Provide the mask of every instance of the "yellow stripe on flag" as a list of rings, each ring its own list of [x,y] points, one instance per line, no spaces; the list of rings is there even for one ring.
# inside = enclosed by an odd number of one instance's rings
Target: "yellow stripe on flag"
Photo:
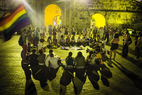
[[[19,17],[26,13],[26,10],[25,9],[23,10],[14,16],[13,19],[4,25],[0,27],[0,31],[3,31],[9,28]]]

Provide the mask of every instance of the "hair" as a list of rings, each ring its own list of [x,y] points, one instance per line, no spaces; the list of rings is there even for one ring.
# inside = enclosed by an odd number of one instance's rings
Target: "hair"
[[[54,57],[54,56],[51,52],[50,57]]]
[[[95,49],[97,50],[95,51],[100,52],[100,49],[98,48]]]
[[[32,44],[30,43],[28,43],[28,46]]]
[[[31,29],[31,27],[28,28]]]
[[[69,57],[71,57],[72,56],[72,52],[69,52],[68,58]]]
[[[129,31],[127,29],[126,34],[129,34]]]
[[[43,51],[41,50],[38,51],[40,52],[38,53],[43,54]]]
[[[49,53],[53,53],[53,49],[52,51],[50,48]]]
[[[119,34],[117,32],[114,37],[115,38],[119,38]]]
[[[26,31],[26,29],[22,30],[25,31]]]
[[[82,52],[78,52],[77,57],[82,57],[82,55],[83,57]]]
[[[32,53],[35,54],[36,50],[34,49],[33,48]]]
[[[101,45],[104,46],[104,44]]]

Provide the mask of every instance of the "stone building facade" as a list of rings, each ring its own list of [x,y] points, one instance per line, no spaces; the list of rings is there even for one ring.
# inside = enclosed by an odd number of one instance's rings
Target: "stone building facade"
[[[90,27],[90,21],[92,20],[92,16],[97,13],[101,14],[105,17],[106,21],[106,25],[110,25],[114,27],[124,28],[129,27],[134,28],[133,25],[134,24],[141,23],[142,21],[142,3],[135,0],[25,0],[34,11],[33,12],[27,8],[27,11],[31,20],[33,26],[43,26],[45,25],[45,21],[44,16],[45,12],[44,12],[46,7],[51,4],[55,4],[60,7],[61,11],[61,17],[62,25],[66,25],[70,26],[75,25],[78,29]],[[11,9],[15,7],[10,7],[11,6],[16,6],[15,3],[7,3],[7,1],[11,2],[18,1],[16,0],[0,0],[0,2],[4,1],[3,2],[0,6],[0,10],[1,14],[0,16],[2,16],[6,13],[5,12],[9,12],[8,9],[9,8],[11,11]],[[3,5],[5,5],[5,11],[2,8]],[[7,6],[8,8],[6,9]],[[85,2],[82,2],[83,1]],[[4,4],[5,3],[7,4]]]

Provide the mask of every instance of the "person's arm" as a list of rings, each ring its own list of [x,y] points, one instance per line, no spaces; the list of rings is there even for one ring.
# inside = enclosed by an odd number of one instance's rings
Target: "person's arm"
[[[114,38],[113,38],[110,43],[112,43],[114,40]]]

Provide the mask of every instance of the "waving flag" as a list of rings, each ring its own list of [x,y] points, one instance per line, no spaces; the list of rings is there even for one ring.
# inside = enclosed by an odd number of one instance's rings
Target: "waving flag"
[[[29,25],[30,25],[30,21],[27,15],[26,10],[23,4],[21,4],[14,10],[12,10],[14,11],[4,17],[0,19],[0,32],[3,32],[5,40],[5,41],[9,41],[7,40],[11,39],[12,35],[19,30]]]

